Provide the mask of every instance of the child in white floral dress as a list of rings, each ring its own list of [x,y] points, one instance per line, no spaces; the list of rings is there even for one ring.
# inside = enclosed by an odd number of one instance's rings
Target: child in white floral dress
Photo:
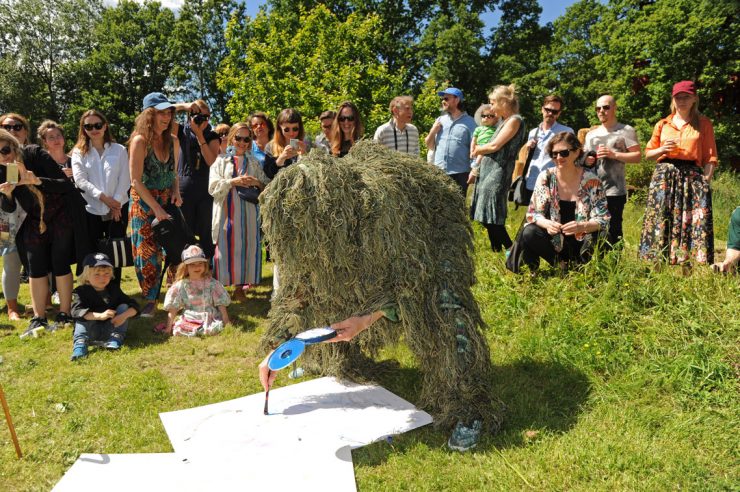
[[[186,246],[182,253],[182,261],[177,270],[175,283],[168,290],[165,298],[164,309],[168,312],[168,316],[165,331],[177,335],[189,336],[215,334],[221,331],[225,325],[230,323],[226,308],[230,303],[230,297],[221,283],[212,277],[208,261],[202,249],[196,245]]]

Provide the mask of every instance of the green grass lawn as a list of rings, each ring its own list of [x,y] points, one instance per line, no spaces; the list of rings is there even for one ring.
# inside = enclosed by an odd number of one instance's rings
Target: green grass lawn
[[[716,276],[701,266],[685,277],[680,268],[657,269],[635,258],[644,203],[633,197],[625,211],[626,248],[565,277],[545,274],[534,280],[509,274],[503,266],[503,255],[491,253],[483,230],[476,225],[477,297],[484,315],[494,368],[495,388],[509,408],[506,426],[499,435],[484,437],[477,451],[462,455],[445,449],[446,436],[426,427],[352,452],[358,490],[738,490],[740,486],[738,378],[739,373],[740,277]],[[28,322],[9,323],[4,310],[0,318],[0,375],[25,457],[17,461],[5,421],[0,417],[0,491],[49,490],[82,453],[136,453],[173,451],[157,414],[244,396],[261,391],[255,366],[263,356],[255,348],[266,323],[271,283],[269,264],[264,282],[250,293],[248,300],[229,307],[235,325],[218,336],[204,339],[174,339],[152,333],[152,326],[165,318],[132,320],[124,348],[116,354],[93,349],[88,359],[71,364],[71,329],[23,342],[18,337]],[[724,173],[714,183],[716,247],[723,258],[729,214],[740,201],[740,177]],[[399,360],[401,369],[391,379],[379,381],[387,388],[414,403],[420,379],[413,358],[404,346],[389,347],[381,356]],[[124,271],[124,290],[138,292],[133,269]],[[509,220],[512,237],[524,211],[520,209]],[[21,289],[21,302],[29,302],[28,286]],[[283,376],[278,384],[291,384]]]

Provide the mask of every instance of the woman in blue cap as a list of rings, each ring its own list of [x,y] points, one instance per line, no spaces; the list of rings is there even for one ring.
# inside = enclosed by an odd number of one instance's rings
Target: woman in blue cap
[[[180,206],[182,202],[179,190],[177,167],[179,147],[177,138],[172,134],[174,127],[174,104],[161,93],[150,93],[143,100],[143,110],[135,119],[135,128],[129,141],[129,165],[132,185],[130,213],[131,237],[135,269],[146,304],[140,314],[144,317],[152,317],[155,309],[161,272],[162,251],[154,238],[152,226],[153,219],[162,220],[171,218],[164,208],[170,203]]]

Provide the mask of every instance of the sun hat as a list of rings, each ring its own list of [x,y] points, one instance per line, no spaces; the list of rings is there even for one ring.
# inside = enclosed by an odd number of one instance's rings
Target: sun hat
[[[148,94],[144,97],[143,104],[143,110],[153,107],[157,110],[162,110],[174,107],[174,104],[163,94],[159,92],[153,92]]]
[[[440,97],[441,97],[445,95],[451,95],[457,97],[462,102],[464,98],[463,97],[463,93],[460,89],[452,87],[450,87],[442,91],[441,91],[436,94]]]
[[[110,259],[106,254],[102,253],[92,253],[85,256],[83,260],[83,267],[98,267],[102,266],[113,267],[113,264]]]
[[[203,250],[199,246],[195,245],[190,245],[183,250],[181,255],[182,263],[186,264],[190,264],[198,262],[207,262],[208,260]]]
[[[692,95],[696,95],[696,90],[694,82],[689,80],[684,80],[677,83],[673,85],[672,93],[672,97],[682,92],[687,93]]]

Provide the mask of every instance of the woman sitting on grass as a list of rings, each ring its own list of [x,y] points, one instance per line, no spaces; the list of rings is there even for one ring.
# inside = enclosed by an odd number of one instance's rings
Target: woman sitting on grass
[[[523,259],[532,271],[537,271],[541,257],[553,266],[558,260],[562,269],[570,263],[582,264],[590,260],[597,237],[606,236],[610,219],[606,198],[599,177],[574,163],[584,153],[576,136],[568,132],[560,132],[548,142],[547,150],[556,166],[539,173],[526,218],[528,223],[522,233]]]
[[[230,303],[230,297],[221,283],[212,277],[208,261],[203,250],[198,245],[192,245],[185,248],[182,253],[182,261],[177,270],[175,283],[170,287],[165,297],[164,308],[168,313],[167,323],[164,329],[167,333],[189,336],[209,334],[215,334],[221,331],[225,325],[230,323],[226,308]],[[183,315],[178,317],[179,311],[183,311]]]
[[[138,314],[139,309],[135,300],[123,293],[118,285],[111,283],[113,276],[113,265],[108,256],[102,253],[94,253],[86,256],[83,262],[84,270],[78,278],[79,285],[73,292],[71,314],[75,319],[75,327],[73,337],[73,352],[70,360],[74,361],[87,356],[89,342],[103,342],[105,348],[111,350],[119,350],[126,335],[128,320]]]

